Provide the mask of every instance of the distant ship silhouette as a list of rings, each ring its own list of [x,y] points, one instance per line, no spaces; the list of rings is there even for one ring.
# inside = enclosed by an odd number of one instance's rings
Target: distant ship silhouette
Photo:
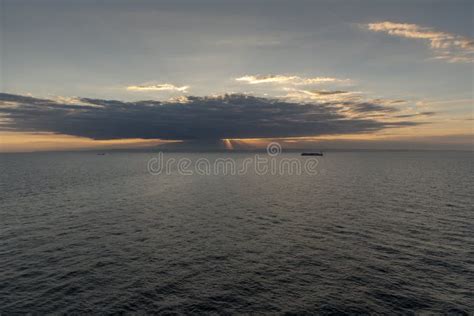
[[[321,152],[305,152],[301,153],[301,156],[323,156],[323,153]]]

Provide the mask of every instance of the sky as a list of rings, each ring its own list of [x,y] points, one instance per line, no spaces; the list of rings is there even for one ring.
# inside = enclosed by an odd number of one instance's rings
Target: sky
[[[201,0],[149,1],[0,0],[0,152],[155,146],[162,143],[204,140],[225,140],[230,143],[260,146],[271,140],[278,140],[290,147],[410,149],[474,149],[473,110],[474,52],[473,1],[448,1],[360,1]]]

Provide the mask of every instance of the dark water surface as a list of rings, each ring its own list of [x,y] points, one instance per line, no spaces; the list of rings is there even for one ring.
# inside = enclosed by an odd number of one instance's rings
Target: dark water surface
[[[192,313],[369,313],[474,313],[474,181],[473,154],[464,152],[340,152],[326,154],[320,160],[318,175],[257,175],[252,171],[245,175],[183,176],[175,172],[152,177],[147,171],[147,161],[154,155],[150,153],[114,153],[101,156],[91,153],[0,154],[0,312],[5,314],[30,312],[45,313],[101,312],[110,313],[134,311]],[[175,157],[206,158],[229,157],[240,160],[253,154],[166,154]],[[281,156],[303,159],[297,155],[288,153]]]

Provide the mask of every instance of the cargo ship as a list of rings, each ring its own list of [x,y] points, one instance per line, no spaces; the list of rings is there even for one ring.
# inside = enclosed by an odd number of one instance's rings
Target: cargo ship
[[[321,152],[305,152],[301,153],[301,156],[323,156],[323,153]]]

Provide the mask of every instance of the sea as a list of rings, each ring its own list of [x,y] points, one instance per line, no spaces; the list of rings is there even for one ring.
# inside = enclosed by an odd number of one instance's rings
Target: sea
[[[170,163],[166,168],[157,168],[157,152],[130,152],[112,151],[106,153],[82,152],[0,154],[0,314],[113,314],[136,313],[177,314],[281,314],[353,315],[376,314],[423,315],[473,315],[474,309],[474,152],[424,151],[381,151],[325,152],[323,157],[305,157],[290,152],[268,157],[268,170],[256,169],[255,153],[245,152],[197,153],[165,153],[158,158]],[[215,168],[216,160],[241,165],[248,159],[250,167],[242,172]],[[314,160],[312,171],[290,172],[289,165],[305,166],[309,158]],[[285,159],[293,162],[272,170],[271,159],[278,163]]]

